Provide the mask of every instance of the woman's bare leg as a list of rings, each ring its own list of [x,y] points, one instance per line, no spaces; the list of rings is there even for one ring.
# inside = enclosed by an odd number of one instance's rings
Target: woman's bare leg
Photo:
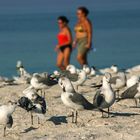
[[[80,65],[84,66],[82,65],[87,64],[87,52],[86,54],[82,55],[84,54],[79,54],[77,55],[77,59],[80,64]]]
[[[70,62],[70,58],[71,52],[70,48],[66,48],[64,51],[64,64],[65,70],[66,68],[69,64]]]
[[[58,54],[57,59],[57,67],[58,67],[62,70],[66,69],[65,68],[63,65],[64,54],[60,51]]]

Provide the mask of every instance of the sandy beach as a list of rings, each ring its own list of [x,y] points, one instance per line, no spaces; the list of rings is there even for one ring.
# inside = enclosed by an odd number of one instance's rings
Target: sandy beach
[[[116,1],[108,0],[99,0],[95,1],[91,0],[68,1],[64,0],[48,0],[44,1],[26,0],[0,0],[0,94],[0,140],[140,140],[140,38],[140,0],[120,0]],[[109,115],[104,111],[104,118],[100,109],[110,111]],[[72,110],[75,117],[78,113],[78,119],[72,119]],[[132,99],[121,99],[123,98],[134,98]],[[35,122],[32,124],[32,117]]]
[[[67,108],[63,104],[60,97],[61,95],[61,89],[59,85],[55,85],[55,86],[46,91],[46,99],[48,107],[48,110],[46,114],[45,120],[42,120],[40,125],[37,122],[37,116],[34,117],[34,125],[31,125],[30,114],[26,111],[18,107],[17,108],[13,115],[14,123],[12,129],[7,129],[5,139],[3,136],[3,129],[1,125],[0,128],[1,129],[0,138],[2,140],[57,140],[113,140],[111,139],[118,140],[139,140],[140,132],[139,134],[140,124],[139,126],[140,120],[139,116],[140,112],[140,108],[133,108],[134,104],[134,101],[130,99],[128,100],[124,100],[117,102],[111,107],[111,111],[110,118],[101,118],[101,113],[97,111],[79,111],[78,121],[77,125],[71,123],[71,117],[67,117],[71,112],[71,110]],[[0,89],[0,103],[3,104],[11,100],[16,100],[23,95],[22,91],[29,86],[26,84],[19,85],[14,85],[2,87]],[[89,85],[92,83],[98,83],[102,78],[101,76],[95,77],[91,79],[87,80],[85,84],[79,88],[79,92],[87,98],[91,103],[94,95],[97,89],[90,88]]]

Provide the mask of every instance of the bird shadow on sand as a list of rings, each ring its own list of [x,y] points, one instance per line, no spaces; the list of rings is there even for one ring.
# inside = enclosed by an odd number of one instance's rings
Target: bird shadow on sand
[[[33,130],[39,129],[34,127],[32,127],[32,126],[28,128],[24,130],[25,131],[20,133],[27,133]]]
[[[113,117],[120,116],[128,117],[133,116],[140,115],[139,113],[134,113],[122,112],[111,112],[108,114],[115,116]]]
[[[52,121],[55,125],[61,125],[61,123],[68,123],[66,119],[68,117],[64,116],[52,116],[52,117],[48,119],[48,121]]]
[[[130,108],[140,108],[140,106],[130,106]]]
[[[61,98],[61,96],[56,96],[53,98],[57,99]]]

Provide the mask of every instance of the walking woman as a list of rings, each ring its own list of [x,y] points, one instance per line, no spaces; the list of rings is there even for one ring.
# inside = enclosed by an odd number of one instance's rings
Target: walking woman
[[[58,18],[58,22],[59,30],[60,30],[57,37],[58,39],[58,44],[55,49],[56,50],[58,54],[57,59],[57,65],[61,70],[65,70],[67,66],[68,64],[69,66],[70,57],[72,49],[72,37],[70,29],[68,25],[69,21],[65,16],[61,16],[59,17]]]
[[[75,39],[73,43],[73,47],[76,47],[77,45],[78,50],[77,59],[78,61],[81,65],[82,67],[84,64],[88,64],[87,59],[87,55],[88,53],[91,48],[92,42],[92,24],[88,18],[87,17],[89,13],[89,10],[85,7],[79,7],[77,10],[77,15],[78,21],[75,27]]]

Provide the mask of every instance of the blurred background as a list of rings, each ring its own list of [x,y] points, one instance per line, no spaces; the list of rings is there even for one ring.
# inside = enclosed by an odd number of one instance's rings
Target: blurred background
[[[117,64],[121,68],[127,68],[136,65],[140,63],[140,56],[139,58],[140,50],[140,0],[119,0],[115,1],[109,0],[55,0],[11,0],[1,0],[0,3],[0,75],[7,76],[9,77],[16,74],[16,70],[15,66],[17,61],[22,60],[28,72],[42,72],[46,71],[51,72],[58,68],[55,66],[56,62],[56,53],[54,49],[57,43],[57,39],[56,37],[58,32],[57,21],[57,17],[61,15],[67,16],[70,20],[70,26],[73,32],[74,26],[77,20],[76,15],[76,11],[77,7],[82,6],[86,6],[90,11],[89,17],[93,23],[93,46],[96,50],[95,52],[91,51],[88,58],[91,67],[93,65],[98,68],[102,68],[107,67],[113,64]],[[80,67],[76,59],[76,49],[72,55],[71,63],[77,65],[75,66]]]

